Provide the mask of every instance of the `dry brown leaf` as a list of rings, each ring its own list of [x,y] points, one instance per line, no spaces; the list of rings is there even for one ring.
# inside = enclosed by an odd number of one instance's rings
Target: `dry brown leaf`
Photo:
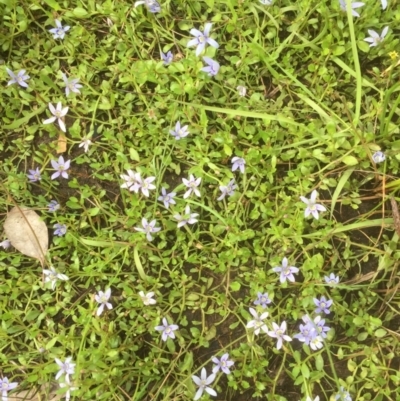
[[[8,396],[8,401],[58,401],[65,397],[62,395],[55,394],[56,387],[52,386],[52,388],[49,395],[50,388],[43,386],[38,392],[36,388],[29,391],[16,391],[12,393]]]
[[[67,141],[65,136],[62,132],[61,134],[60,132],[57,145],[57,153],[62,153],[66,152],[67,148]]]
[[[39,215],[34,211],[28,208],[18,207],[14,207],[8,214],[4,226],[4,230],[13,247],[25,255],[38,259],[43,267],[45,260],[45,256],[48,249],[48,232],[46,224],[41,220]]]

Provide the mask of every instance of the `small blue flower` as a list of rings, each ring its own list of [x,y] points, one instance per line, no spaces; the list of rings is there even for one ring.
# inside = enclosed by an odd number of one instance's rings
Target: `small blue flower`
[[[16,74],[12,71],[10,69],[6,68],[7,73],[8,73],[11,78],[7,85],[8,86],[12,84],[17,83],[21,86],[26,88],[29,86],[28,85],[25,81],[29,79],[31,77],[30,76],[25,74],[27,70],[23,69],[21,70]]]
[[[215,375],[221,368],[222,373],[229,374],[231,373],[229,368],[234,365],[234,361],[229,360],[229,354],[227,353],[222,356],[220,360],[216,357],[213,357],[212,360],[216,365],[214,366],[212,371]]]
[[[181,123],[178,121],[175,126],[175,129],[169,131],[172,136],[177,140],[179,140],[189,135],[188,126],[189,125],[182,126],[181,128]]]
[[[155,227],[156,223],[156,220],[152,220],[150,223],[146,218],[142,218],[142,226],[143,228],[138,227],[134,227],[135,230],[141,232],[145,233],[148,241],[152,241],[153,239],[151,233],[155,233],[161,230],[161,228],[159,227]]]
[[[214,48],[218,48],[219,44],[213,39],[209,37],[210,32],[212,25],[211,23],[206,23],[205,26],[204,32],[202,32],[194,28],[190,30],[190,32],[195,38],[189,41],[187,45],[189,47],[196,46],[196,56],[200,55],[205,48],[207,43],[214,47]]]
[[[138,6],[143,4],[147,8],[149,12],[154,13],[159,13],[161,10],[161,8],[159,4],[156,0],[145,0],[143,1],[139,1],[135,2],[134,6],[135,8]]]
[[[384,162],[386,158],[385,154],[381,151],[376,151],[372,156],[373,161],[377,164],[380,163]]]
[[[275,266],[272,270],[275,272],[280,273],[280,282],[283,283],[287,280],[292,281],[290,282],[295,282],[295,278],[293,274],[294,273],[298,273],[299,269],[296,267],[292,266],[288,266],[288,260],[285,256],[282,261],[282,266],[276,267]]]
[[[65,235],[67,231],[67,229],[66,225],[57,223],[52,227],[55,228],[54,235],[60,236],[60,237]]]
[[[312,340],[318,335],[318,333],[316,329],[310,320],[308,323],[304,324],[300,324],[300,333],[297,334],[292,337],[299,339],[298,340],[302,342],[303,342],[308,345],[309,345]]]
[[[29,173],[31,174],[27,174],[27,176],[30,182],[36,182],[41,180],[41,174],[39,168],[36,168],[36,170],[29,170]]]
[[[166,318],[163,318],[162,323],[163,321],[163,325],[157,326],[156,325],[155,330],[160,331],[162,331],[162,339],[163,341],[167,341],[168,338],[174,339],[175,337],[174,331],[178,329],[179,327],[178,325],[172,324],[168,324],[168,322]]]
[[[173,55],[171,51],[167,51],[169,52],[166,54],[164,54],[161,50],[161,58],[164,62],[164,65],[169,65],[173,60]]]
[[[162,196],[161,194],[158,198],[158,200],[164,202],[164,206],[168,209],[170,204],[176,204],[176,201],[173,199],[176,194],[177,193],[173,192],[167,193],[165,188],[163,187],[161,190]]]
[[[219,201],[223,200],[228,194],[229,197],[233,195],[235,190],[237,187],[237,186],[234,179],[233,179],[229,181],[229,183],[225,186],[220,186],[219,188],[221,192],[221,195],[216,199]]]
[[[246,162],[243,158],[237,157],[233,157],[231,162],[232,164],[232,172],[236,171],[238,169],[240,170],[242,174],[245,172],[245,166]]]
[[[378,34],[376,31],[372,30],[368,30],[370,37],[365,38],[364,41],[368,42],[371,44],[368,46],[372,47],[376,46],[381,42],[383,41],[388,32],[389,27],[387,25],[383,30],[381,34]]]
[[[335,395],[335,400],[338,401],[352,401],[352,399],[349,392],[346,390],[345,390],[343,386],[341,386],[338,394]]]
[[[55,28],[50,29],[49,32],[53,34],[53,38],[56,39],[63,39],[66,33],[70,28],[70,26],[64,26],[64,28],[59,20],[55,20],[55,23],[57,27]]]
[[[329,314],[330,312],[329,308],[333,303],[333,301],[332,300],[328,300],[324,297],[326,296],[321,296],[320,300],[316,298],[313,298],[313,300],[315,304],[317,307],[315,311],[315,313],[322,313]]]
[[[53,200],[52,199],[48,205],[47,204],[48,210],[49,212],[53,212],[57,211],[60,207],[60,206],[57,201]]]
[[[220,67],[219,63],[215,61],[208,57],[203,57],[204,62],[208,65],[205,67],[201,68],[201,71],[205,72],[210,76],[216,76],[218,72]]]
[[[60,176],[60,174],[63,178],[68,179],[68,175],[67,171],[70,167],[70,160],[66,161],[65,162],[63,156],[59,156],[58,162],[54,160],[51,160],[51,164],[52,166],[56,171],[56,172],[52,174],[51,179],[53,180]]]
[[[78,93],[80,93],[79,88],[83,88],[81,84],[78,84],[79,80],[79,78],[72,79],[67,77],[66,74],[62,73],[62,76],[65,86],[66,84],[65,91],[67,98],[71,92]]]
[[[272,302],[268,295],[268,293],[262,294],[264,293],[258,292],[257,296],[258,296],[257,300],[255,301],[254,302],[255,305],[260,305],[264,308],[266,308],[268,304],[269,304]]]
[[[330,285],[335,285],[339,283],[339,276],[335,276],[334,272],[333,274],[332,272],[329,276],[325,276],[324,278],[326,283]]]

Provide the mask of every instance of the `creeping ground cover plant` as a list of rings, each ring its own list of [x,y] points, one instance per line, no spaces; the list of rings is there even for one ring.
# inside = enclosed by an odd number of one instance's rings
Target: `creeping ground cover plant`
[[[400,187],[399,168],[400,65],[398,29],[400,10],[398,0],[330,1],[248,0],[156,1],[0,0],[1,157],[1,197],[0,282],[0,383],[2,400],[106,400],[165,401],[169,400],[284,401],[383,401],[400,399],[399,288]]]

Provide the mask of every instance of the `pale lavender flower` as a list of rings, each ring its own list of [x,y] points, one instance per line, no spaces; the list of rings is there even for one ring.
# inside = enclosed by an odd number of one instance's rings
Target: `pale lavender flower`
[[[243,174],[245,171],[245,167],[246,161],[242,158],[238,157],[234,156],[236,157],[233,157],[231,162],[232,164],[232,172],[236,171],[238,168]]]
[[[60,176],[60,174],[63,178],[68,179],[68,175],[67,171],[70,167],[70,160],[64,161],[64,160],[63,156],[59,156],[58,162],[54,160],[51,160],[51,164],[54,169],[56,170],[56,172],[52,174],[51,179],[53,180]]]
[[[290,282],[295,282],[295,278],[293,274],[294,273],[296,273],[300,270],[296,267],[292,266],[288,266],[288,260],[285,256],[282,261],[282,266],[276,267],[275,266],[272,270],[275,272],[280,273],[280,282],[283,283],[287,280],[292,281]]]
[[[281,326],[273,322],[272,324],[273,328],[273,330],[267,332],[267,333],[270,337],[277,338],[277,343],[276,347],[279,351],[283,344],[283,340],[288,341],[292,341],[292,338],[285,334],[286,329],[287,325],[285,321],[283,321],[281,325]]]
[[[188,125],[181,127],[181,123],[178,121],[175,126],[175,129],[169,131],[172,136],[177,140],[179,140],[189,135],[188,126]]]
[[[389,27],[387,25],[383,30],[381,34],[379,35],[376,31],[372,30],[368,30],[370,37],[365,38],[364,41],[368,42],[371,44],[368,46],[372,47],[376,46],[381,42],[383,41],[388,32]]]
[[[376,151],[372,156],[373,161],[377,164],[380,163],[384,162],[386,158],[385,154],[381,151]]]
[[[135,2],[134,6],[135,8],[140,5],[145,5],[146,8],[152,13],[159,13],[161,10],[161,8],[159,4],[156,0],[141,0],[143,1],[139,1]]]
[[[157,326],[156,325],[155,330],[160,331],[162,331],[162,339],[163,341],[167,341],[168,338],[175,339],[175,336],[174,331],[178,329],[180,327],[177,325],[173,324],[169,325],[167,319],[165,318],[163,318],[162,323],[163,321],[163,325]]]
[[[204,32],[202,32],[194,28],[190,30],[190,32],[195,38],[189,41],[187,45],[189,47],[196,46],[196,56],[200,55],[205,48],[207,43],[214,47],[214,48],[218,48],[219,44],[213,39],[209,37],[210,32],[212,25],[211,23],[206,23],[205,26]]]
[[[65,379],[66,383],[70,384],[70,379],[69,375],[71,375],[75,373],[75,366],[76,364],[71,363],[72,357],[69,357],[63,362],[55,357],[55,362],[56,362],[60,369],[57,373],[55,379],[58,380],[64,373],[65,375]]]
[[[53,212],[57,211],[60,207],[59,203],[57,201],[53,200],[52,199],[48,205],[47,205],[49,212]]]
[[[153,298],[155,294],[154,292],[148,292],[146,295],[143,291],[139,291],[139,295],[144,305],[149,306],[147,305],[152,305],[156,304],[156,300],[154,299]]]
[[[142,226],[143,228],[138,227],[134,227],[135,230],[141,232],[145,233],[148,241],[152,241],[153,239],[151,233],[155,233],[161,230],[161,228],[159,227],[155,227],[156,223],[156,220],[153,220],[149,223],[147,219],[146,218],[142,218]]]
[[[306,324],[300,324],[299,329],[300,327],[300,333],[297,334],[292,337],[299,339],[298,340],[302,342],[303,342],[308,345],[309,345],[312,340],[314,340],[314,338],[318,336],[318,333],[313,323],[312,323],[310,319]]]
[[[80,79],[78,78],[69,78],[65,75],[67,74],[62,73],[62,77],[65,85],[65,92],[67,97],[69,96],[70,92],[77,93],[81,93],[79,89],[80,88],[82,88],[82,85],[78,83]]]
[[[185,208],[185,213],[184,215],[176,214],[173,216],[178,222],[177,227],[179,228],[187,224],[195,224],[198,220],[195,218],[200,215],[196,213],[191,213],[190,207],[188,204]]]
[[[182,180],[184,184],[188,189],[185,193],[183,197],[185,199],[187,198],[194,192],[195,195],[199,197],[201,196],[201,194],[198,188],[200,184],[202,179],[200,178],[195,179],[193,175],[191,173],[188,179],[183,178]]]
[[[342,385],[339,390],[339,393],[335,395],[335,400],[338,401],[352,401],[352,397],[351,397],[349,392],[347,390],[346,391]]]
[[[15,382],[10,383],[7,377],[2,378],[4,379],[0,379],[0,390],[2,394],[2,401],[7,401],[8,397],[8,392],[14,389],[19,385],[17,384],[19,383]]]
[[[11,241],[7,239],[5,241],[4,239],[1,243],[0,241],[0,247],[3,247],[1,248],[6,249],[10,248],[11,244]]]
[[[11,78],[7,85],[8,86],[12,84],[16,83],[23,87],[27,88],[29,86],[28,85],[25,81],[31,78],[30,77],[30,76],[25,74],[27,70],[23,69],[21,70],[16,74],[11,70],[7,68],[6,69],[7,72]]]
[[[173,60],[173,55],[171,51],[168,51],[165,55],[161,50],[161,59],[162,59],[164,63],[162,64],[166,65],[170,65]]]
[[[247,90],[245,86],[240,85],[235,89],[237,89],[239,96],[243,97],[246,96]]]
[[[210,77],[215,76],[218,74],[220,67],[219,63],[216,61],[208,57],[203,57],[204,62],[208,65],[202,68],[201,67],[201,71],[206,72]]]
[[[56,285],[57,280],[59,280],[66,281],[70,279],[65,275],[57,272],[53,266],[52,266],[48,269],[43,269],[43,273],[45,276],[44,281],[45,283],[50,282],[52,290],[54,290]]]
[[[254,302],[255,305],[259,305],[263,307],[261,308],[266,308],[268,304],[269,304],[272,302],[267,293],[264,294],[260,292],[258,292],[257,296],[258,298]]]
[[[174,192],[167,193],[166,189],[163,186],[161,189],[161,193],[162,193],[158,198],[158,200],[163,202],[165,207],[168,209],[170,204],[176,204],[176,201],[173,199],[176,195],[176,193]]]
[[[326,211],[326,209],[323,205],[319,204],[316,203],[316,199],[319,193],[315,190],[313,190],[309,199],[303,196],[300,196],[300,198],[307,206],[304,214],[306,218],[311,214],[316,219],[320,218],[319,217],[319,212]]]
[[[335,285],[339,283],[339,276],[335,276],[335,274],[334,273],[330,273],[330,275],[324,277],[326,283],[330,285]]]
[[[96,313],[97,316],[100,316],[103,312],[105,306],[110,310],[113,308],[111,303],[108,302],[111,295],[111,290],[110,288],[105,291],[106,292],[100,291],[95,295],[95,299],[100,305]]]
[[[53,116],[43,121],[43,124],[48,124],[52,123],[56,120],[57,120],[60,128],[63,132],[66,132],[66,127],[63,118],[67,113],[69,108],[68,107],[62,108],[62,103],[58,101],[56,109],[50,102],[49,104],[49,108]]]
[[[219,186],[219,188],[221,192],[221,195],[216,199],[219,201],[223,200],[228,194],[229,198],[230,196],[234,195],[234,192],[237,187],[237,186],[234,179],[233,179],[229,181],[229,183],[225,186]]]
[[[39,168],[36,168],[36,170],[29,170],[29,173],[31,174],[27,174],[27,176],[30,182],[36,182],[41,180],[41,174]]]
[[[70,392],[78,389],[77,387],[73,387],[66,383],[59,383],[60,388],[67,388],[67,391],[65,393],[65,400],[68,401],[69,401],[71,396]]]
[[[60,236],[60,237],[65,235],[67,231],[67,229],[66,225],[57,223],[52,227],[55,228],[54,235]]]
[[[318,298],[313,298],[313,300],[315,304],[317,307],[315,311],[315,313],[319,313],[324,312],[325,314],[329,314],[330,312],[330,310],[329,309],[333,302],[332,300],[328,300],[324,297],[326,296],[321,296],[320,300],[316,299]]]
[[[213,372],[211,375],[207,376],[206,369],[202,367],[201,375],[200,377],[196,376],[193,375],[192,378],[195,384],[199,387],[197,391],[193,400],[196,401],[201,398],[202,395],[204,391],[213,396],[217,396],[217,394],[215,390],[208,386],[215,380],[216,375]]]
[[[349,0],[351,3],[352,15],[356,17],[360,17],[360,15],[354,10],[357,8],[359,8],[365,5],[365,3],[359,2],[353,2],[350,0]],[[346,12],[346,0],[339,0],[341,10],[345,12]]]
[[[229,354],[227,353],[222,356],[220,360],[216,357],[213,357],[212,360],[216,365],[213,368],[213,373],[216,374],[220,368],[222,372],[226,374],[230,374],[231,373],[229,368],[234,365],[234,361],[229,360]]]
[[[70,26],[64,26],[64,28],[59,20],[55,20],[56,28],[49,29],[49,32],[53,34],[53,38],[56,39],[63,39],[66,33],[70,28]]]
[[[264,321],[268,316],[270,314],[267,312],[263,312],[260,316],[254,308],[249,308],[249,311],[254,318],[254,319],[249,321],[246,326],[246,328],[254,328],[254,334],[257,335],[260,333],[260,330],[265,331],[263,332],[268,333],[268,329]]]
[[[79,145],[80,149],[82,146],[86,154],[88,152],[89,148],[89,147],[92,143],[92,141],[87,137],[85,137],[85,139],[84,137]]]
[[[327,337],[327,333],[330,329],[330,327],[326,326],[325,325],[325,319],[322,319],[321,316],[316,316],[313,322],[316,329],[318,333],[322,338],[326,338]]]
[[[157,187],[151,183],[157,178],[155,177],[150,177],[143,179],[142,180],[141,176],[139,172],[137,175],[137,190],[141,189],[142,194],[147,197],[149,197],[149,190],[153,190]],[[135,185],[131,186],[130,190],[134,190],[136,193],[135,187],[136,189]]]

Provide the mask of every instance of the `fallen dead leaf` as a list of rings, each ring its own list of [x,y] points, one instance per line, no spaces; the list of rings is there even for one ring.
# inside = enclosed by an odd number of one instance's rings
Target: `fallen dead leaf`
[[[48,232],[46,224],[41,219],[39,215],[34,211],[28,208],[15,206],[8,214],[4,226],[4,230],[13,247],[25,255],[38,259],[43,267],[45,263],[45,258],[48,248]]]
[[[67,148],[67,141],[65,136],[62,132],[61,134],[60,132],[57,145],[57,154],[66,152]]]

